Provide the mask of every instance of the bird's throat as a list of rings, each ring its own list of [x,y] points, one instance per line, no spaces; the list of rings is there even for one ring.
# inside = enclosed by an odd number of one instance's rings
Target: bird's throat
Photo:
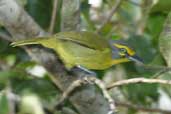
[[[126,62],[129,62],[130,60],[126,58],[118,58],[120,59],[116,59],[112,60],[112,65],[118,64]]]

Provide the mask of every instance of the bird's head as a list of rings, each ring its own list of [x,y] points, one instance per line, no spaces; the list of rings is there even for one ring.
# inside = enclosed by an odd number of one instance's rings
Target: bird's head
[[[118,41],[112,40],[110,41],[110,45],[112,49],[112,53],[113,59],[124,60],[123,62],[126,61],[124,62],[131,61],[137,62],[139,63],[143,63],[143,61],[140,57],[136,55],[136,53],[132,48],[127,45],[122,41]]]

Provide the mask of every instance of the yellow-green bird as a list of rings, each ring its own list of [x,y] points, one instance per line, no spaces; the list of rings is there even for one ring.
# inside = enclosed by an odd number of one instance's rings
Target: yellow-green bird
[[[90,32],[83,31],[81,32],[76,32],[73,31],[69,32],[60,32],[54,35],[47,37],[41,37],[22,40],[14,42],[10,45],[14,46],[18,46],[34,44],[40,44],[44,46],[45,47],[53,49],[64,63],[67,69],[70,69],[77,66],[87,69],[102,70],[110,67],[113,65],[125,62],[132,61],[137,61],[141,62],[141,59],[137,56],[136,55],[135,51],[121,42],[112,40],[109,41],[103,38],[97,34]]]

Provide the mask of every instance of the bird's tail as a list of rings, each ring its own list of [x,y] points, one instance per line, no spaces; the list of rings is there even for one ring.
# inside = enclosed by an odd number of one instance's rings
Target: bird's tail
[[[47,38],[39,37],[41,38],[34,38],[21,40],[12,42],[10,45],[14,47],[19,46],[27,45],[34,44],[41,44],[42,41],[47,40]]]

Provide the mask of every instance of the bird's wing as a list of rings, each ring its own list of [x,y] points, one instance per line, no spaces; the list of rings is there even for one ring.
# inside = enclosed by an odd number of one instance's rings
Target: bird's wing
[[[98,35],[94,33],[90,32],[82,31],[84,32],[63,32],[55,34],[55,37],[61,40],[67,41],[71,41],[71,42],[79,44],[85,47],[86,47],[97,50],[103,50],[107,48],[109,48],[109,46],[108,41],[102,38]]]

